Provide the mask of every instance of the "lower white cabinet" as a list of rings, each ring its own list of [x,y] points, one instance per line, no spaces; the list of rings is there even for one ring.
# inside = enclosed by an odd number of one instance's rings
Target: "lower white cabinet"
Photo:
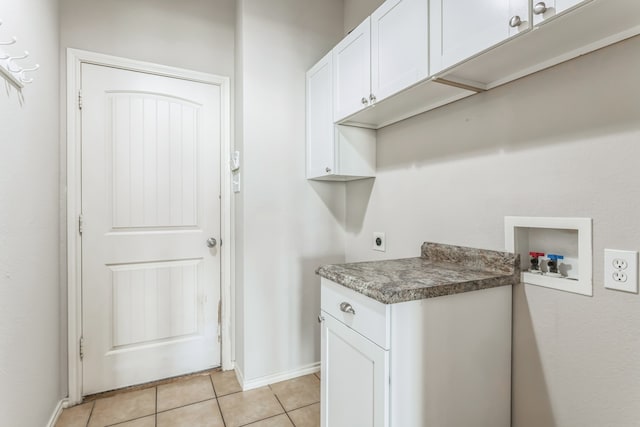
[[[511,399],[511,287],[507,286],[415,301],[386,305],[333,282],[323,278],[321,297],[321,427],[452,427],[468,426],[481,427],[510,427]]]
[[[388,426],[389,351],[383,349],[324,312],[322,326],[322,358],[329,363],[323,364],[321,388],[322,403],[321,426],[342,427],[367,426],[383,427]]]

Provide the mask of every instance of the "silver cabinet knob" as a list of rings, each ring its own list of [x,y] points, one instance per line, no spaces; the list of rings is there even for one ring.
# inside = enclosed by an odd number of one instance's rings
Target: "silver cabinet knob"
[[[543,14],[547,11],[547,7],[545,3],[546,2],[538,2],[540,3],[536,3],[533,7],[533,12],[535,15],[539,15]]]
[[[327,167],[325,168],[325,172],[329,173],[333,170],[331,168]]]
[[[322,323],[325,319],[323,315],[322,317],[322,314],[319,314],[317,319],[318,321],[318,323]]]
[[[369,101],[368,101],[366,97],[364,97],[361,99],[361,103],[364,105],[367,105]]]
[[[376,98],[374,94],[370,94],[370,97],[369,98],[371,103],[375,103],[376,102]]]
[[[510,19],[509,24],[510,27],[515,28],[519,27],[522,23],[520,16],[516,15]]]
[[[343,312],[355,315],[356,314],[354,309],[353,308],[350,303],[346,302],[342,302],[340,305],[340,310]]]
[[[207,239],[206,243],[209,248],[214,248],[217,244],[217,240],[215,238],[211,237],[212,238]]]

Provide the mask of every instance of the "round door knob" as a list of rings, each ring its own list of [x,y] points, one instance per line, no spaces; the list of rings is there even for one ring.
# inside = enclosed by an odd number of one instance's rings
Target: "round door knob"
[[[216,247],[217,243],[217,240],[215,238],[211,237],[212,238],[207,239],[207,245],[209,248],[213,248]]]
[[[374,94],[370,94],[369,100],[370,98],[371,103],[375,103],[377,98],[376,98]]]
[[[545,3],[546,2],[539,2],[533,6],[533,12],[535,15],[539,15],[543,14],[547,11],[547,7]]]
[[[364,105],[367,105],[368,103],[368,101],[366,97],[364,97],[361,99],[361,103]]]
[[[510,27],[514,28],[519,27],[522,23],[520,16],[516,15],[511,18],[509,22]]]
[[[325,168],[325,172],[329,173],[333,170],[331,168],[327,167]]]

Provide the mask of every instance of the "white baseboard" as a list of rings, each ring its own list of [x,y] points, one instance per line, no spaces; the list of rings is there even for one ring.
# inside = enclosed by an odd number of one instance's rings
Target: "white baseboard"
[[[64,408],[67,407],[67,400],[66,398],[59,401],[54,409],[54,410],[48,422],[45,427],[55,427],[55,425],[59,418]]]
[[[238,381],[244,391],[253,389],[283,381],[302,376],[315,373],[320,371],[320,363],[318,362],[300,368],[271,375],[261,377],[249,380],[245,380],[244,376],[237,365],[235,370]]]
[[[244,382],[244,376],[237,363],[235,365],[235,369],[234,369],[238,383],[239,383],[243,390],[245,390],[243,386]]]

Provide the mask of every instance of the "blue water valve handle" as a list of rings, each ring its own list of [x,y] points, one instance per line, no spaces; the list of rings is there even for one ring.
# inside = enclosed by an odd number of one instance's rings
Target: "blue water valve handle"
[[[560,260],[564,259],[564,255],[552,254],[547,254],[547,257],[549,260],[547,264],[549,271],[550,275],[551,274],[557,275],[559,273],[558,270],[558,260]]]

